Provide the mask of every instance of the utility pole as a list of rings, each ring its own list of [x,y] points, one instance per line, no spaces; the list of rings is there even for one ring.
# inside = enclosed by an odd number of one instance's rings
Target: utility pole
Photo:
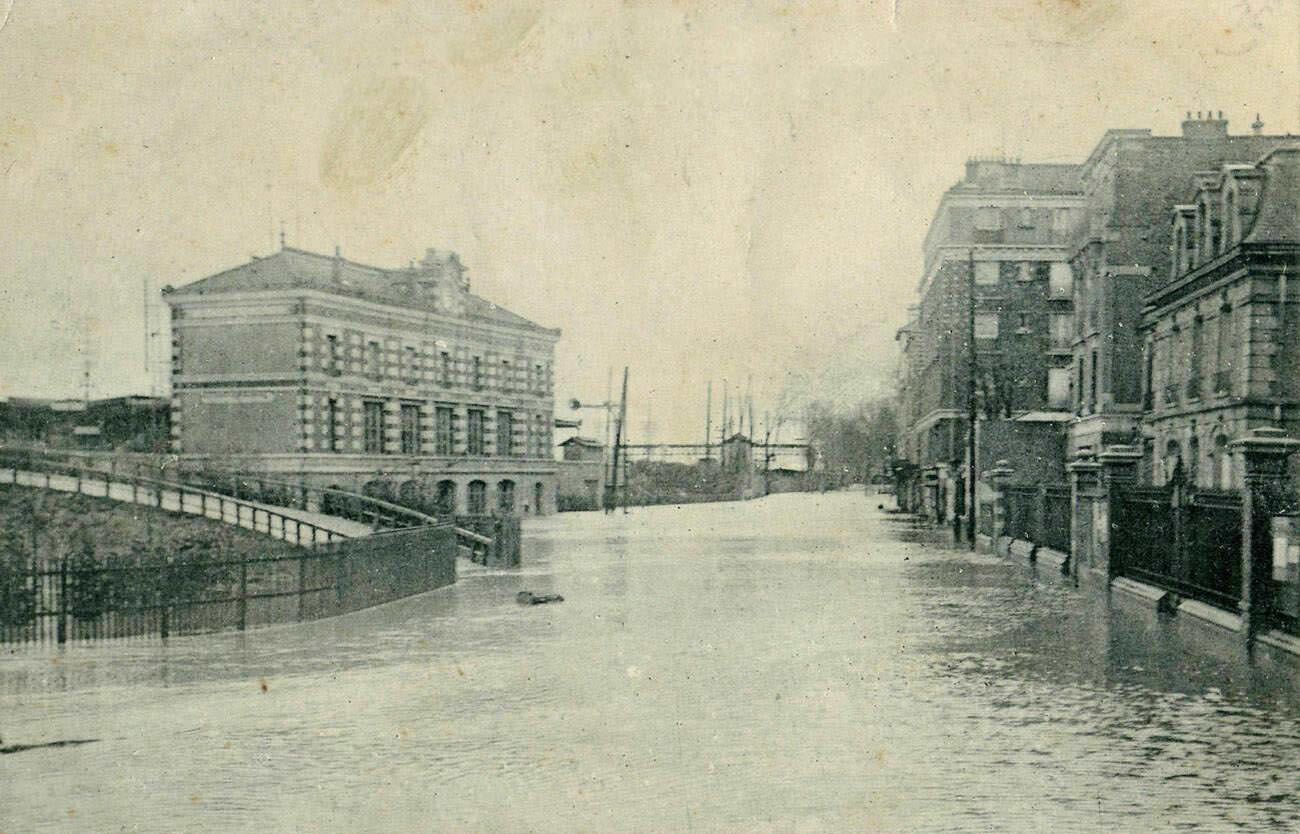
[[[626,414],[628,369],[625,365],[623,374],[622,393],[618,416],[616,421],[612,477],[611,481],[613,493],[610,509],[616,504],[619,490],[619,478],[620,456],[623,444],[623,430]],[[627,513],[626,472],[624,476],[623,501],[623,510]]]
[[[723,383],[724,397],[722,407],[722,419],[720,435],[720,443],[725,443],[730,427],[729,400],[729,386],[727,381],[724,377]]]
[[[712,381],[709,380],[706,387],[706,420],[705,443],[705,460],[711,459],[711,419],[712,389]]]
[[[977,370],[977,361],[975,331],[975,272],[974,249],[969,249],[967,284],[968,304],[967,317],[968,359],[967,410],[967,465],[966,482],[967,538],[970,549],[974,551],[976,540],[976,406],[975,386]]]

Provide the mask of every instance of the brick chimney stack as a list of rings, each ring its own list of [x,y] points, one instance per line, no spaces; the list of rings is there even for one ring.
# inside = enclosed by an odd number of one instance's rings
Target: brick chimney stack
[[[1228,121],[1224,118],[1221,110],[1217,114],[1213,111],[1197,112],[1195,120],[1188,110],[1187,117],[1182,123],[1182,134],[1184,138],[1193,139],[1214,139],[1223,138],[1228,135]]]

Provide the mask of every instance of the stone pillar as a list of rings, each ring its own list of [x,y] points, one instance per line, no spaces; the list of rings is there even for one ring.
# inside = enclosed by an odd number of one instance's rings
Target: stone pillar
[[[1067,465],[1071,486],[1071,548],[1064,569],[1077,581],[1081,564],[1090,565],[1094,562],[1092,537],[1090,533],[1093,528],[1092,502],[1098,500],[1102,493],[1101,465],[1096,459],[1090,447],[1083,447],[1075,460]]]
[[[994,490],[993,516],[991,542],[994,552],[998,552],[998,541],[1005,535],[1006,519],[1006,487],[1014,471],[1007,460],[1002,459],[995,462],[994,468],[983,474]],[[978,519],[978,503],[976,509]]]
[[[1280,510],[1288,481],[1287,460],[1300,446],[1300,442],[1274,427],[1258,427],[1230,442],[1229,449],[1242,461],[1245,483],[1242,499],[1241,588],[1240,611],[1243,635],[1249,647],[1261,625],[1259,613],[1268,603],[1266,595],[1271,565],[1268,560],[1256,558],[1256,551],[1264,552],[1271,541],[1261,542],[1256,539],[1269,534],[1268,519]]]
[[[1122,555],[1115,552],[1112,547],[1112,512],[1121,488],[1136,485],[1138,464],[1144,455],[1138,447],[1129,445],[1108,445],[1096,458],[1101,469],[1101,500],[1094,507],[1094,560],[1091,568],[1098,578],[1104,577],[1107,584],[1116,575]]]

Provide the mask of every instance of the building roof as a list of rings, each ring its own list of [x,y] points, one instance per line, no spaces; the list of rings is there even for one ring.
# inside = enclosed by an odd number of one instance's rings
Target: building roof
[[[268,257],[255,257],[250,261],[172,290],[167,294],[175,296],[187,296],[265,290],[308,289],[445,314],[429,293],[418,291],[418,286],[428,278],[459,281],[463,269],[454,253],[430,250],[429,257],[438,259],[438,266],[448,265],[455,275],[448,277],[440,272],[430,277],[428,266],[388,269],[354,262],[337,255],[332,256],[285,247]],[[464,307],[463,318],[556,334],[558,330],[545,328],[467,291],[463,293]]]
[[[558,445],[565,446],[575,445],[590,448],[603,449],[604,445],[599,441],[578,436],[574,436],[565,440]]]
[[[1260,161],[1258,168],[1265,174],[1254,224],[1245,238],[1245,242],[1262,243],[1297,242],[1300,222],[1300,145],[1288,145],[1271,152]]]

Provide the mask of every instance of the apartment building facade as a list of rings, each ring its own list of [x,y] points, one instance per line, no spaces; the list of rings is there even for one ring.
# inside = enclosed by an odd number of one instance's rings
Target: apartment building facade
[[[973,367],[977,420],[1011,420],[1032,412],[1064,414],[1070,400],[1072,337],[1074,332],[1072,275],[1068,265],[1069,244],[1083,207],[1077,165],[1027,164],[999,159],[968,161],[964,179],[944,193],[924,242],[925,270],[908,323],[896,335],[902,350],[900,467],[910,475],[902,498],[910,507],[942,522],[962,510],[968,387]],[[974,345],[969,337],[971,305],[974,309]]]
[[[1142,442],[1143,386],[1143,339],[1141,334],[1144,297],[1171,279],[1169,251],[1173,229],[1166,220],[1177,204],[1185,203],[1190,180],[1198,172],[1219,170],[1225,163],[1253,163],[1270,150],[1297,140],[1293,136],[1266,136],[1258,119],[1250,135],[1229,135],[1227,120],[1213,113],[1188,113],[1178,136],[1153,136],[1148,129],[1107,131],[1082,166],[1081,176],[1086,208],[1071,245],[1070,261],[1074,274],[1076,331],[1073,342],[1073,419],[1066,453],[1075,458],[1083,449],[1099,450],[1110,444]]]
[[[1169,228],[1168,273],[1173,279],[1148,296],[1143,318],[1144,418],[1154,483],[1181,482],[1193,488],[1240,489],[1244,479],[1227,447],[1231,440],[1261,426],[1280,427],[1292,435],[1300,434],[1300,381],[1296,378],[1300,301],[1300,145],[1291,145],[1272,151],[1254,164],[1226,164],[1188,179],[1192,200],[1172,207]]]

